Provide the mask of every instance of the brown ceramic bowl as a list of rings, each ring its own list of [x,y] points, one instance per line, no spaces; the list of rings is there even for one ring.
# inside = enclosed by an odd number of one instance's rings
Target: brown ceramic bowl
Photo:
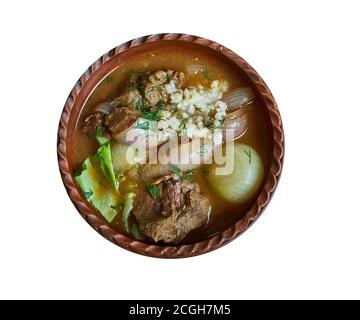
[[[130,251],[144,255],[162,258],[181,258],[199,255],[216,249],[232,241],[250,227],[261,214],[269,202],[278,183],[282,168],[284,152],[284,136],[281,119],[276,103],[270,91],[265,83],[255,70],[244,60],[232,51],[217,43],[200,37],[183,34],[154,34],[129,41],[111,50],[105,54],[89,67],[76,83],[69,96],[62,112],[58,132],[57,150],[59,167],[64,184],[70,198],[81,215],[95,230],[107,239],[119,246]],[[74,137],[75,127],[81,111],[88,96],[101,79],[116,67],[118,63],[130,56],[151,48],[170,44],[176,46],[185,43],[201,47],[216,55],[246,80],[255,92],[258,100],[264,110],[272,136],[272,158],[270,162],[270,167],[261,190],[250,209],[229,227],[209,238],[195,243],[172,246],[166,245],[155,245],[135,240],[113,229],[111,225],[105,222],[91,205],[85,200],[74,181],[73,176],[74,164],[71,157],[71,151],[74,146]]]

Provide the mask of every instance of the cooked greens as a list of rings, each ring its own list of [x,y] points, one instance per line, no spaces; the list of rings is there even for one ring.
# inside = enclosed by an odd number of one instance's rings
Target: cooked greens
[[[97,127],[96,125],[96,132],[95,137],[99,144],[102,145],[106,143],[110,140],[110,138],[103,135],[105,128],[106,127],[98,125]]]
[[[108,222],[112,222],[118,213],[116,206],[118,202],[118,195],[113,190],[109,190],[101,183],[102,179],[102,173],[97,163],[96,157],[90,157],[85,160],[83,164],[81,173],[79,175],[75,176],[75,180],[81,189],[87,199],[103,216]]]
[[[139,228],[139,225],[136,223],[131,226],[131,234],[138,240],[144,240],[145,238],[145,237],[141,232]]]
[[[126,231],[126,232],[130,233],[129,222],[129,220],[130,214],[133,208],[133,200],[135,197],[136,196],[135,193],[126,193],[125,196],[124,203],[124,207],[123,211],[122,216],[123,225]]]
[[[98,149],[97,153],[97,157],[99,161],[100,167],[103,173],[109,180],[111,184],[114,188],[116,190],[118,190],[118,183],[116,179],[113,167],[111,156],[111,149],[110,144],[111,143],[107,142]]]

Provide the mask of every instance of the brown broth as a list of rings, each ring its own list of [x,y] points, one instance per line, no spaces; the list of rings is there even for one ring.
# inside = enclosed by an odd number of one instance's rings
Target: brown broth
[[[80,165],[88,156],[95,153],[99,145],[81,132],[81,126],[86,116],[92,113],[94,108],[100,103],[113,99],[121,92],[127,79],[132,72],[143,72],[148,71],[153,72],[164,69],[171,69],[185,72],[187,66],[193,64],[205,65],[209,72],[208,79],[202,76],[187,80],[184,87],[201,82],[205,87],[209,84],[210,80],[223,79],[229,83],[229,89],[247,85],[246,81],[219,58],[196,47],[166,46],[156,49],[151,49],[130,57],[125,61],[121,61],[116,69],[115,69],[100,82],[90,95],[83,109],[78,122],[75,139],[75,162]],[[203,227],[192,232],[183,243],[189,243],[205,239],[225,229],[242,216],[251,206],[256,196],[244,204],[235,206],[216,195],[206,180],[206,176],[201,169],[197,169],[193,180],[200,185],[201,192],[209,196],[212,204],[212,211],[209,223]],[[261,104],[254,102],[251,106],[248,116],[249,124],[246,134],[239,139],[240,142],[250,145],[258,152],[263,162],[265,173],[265,178],[269,168],[269,162],[271,158],[271,151],[272,141],[265,114]],[[127,179],[122,183],[121,192],[127,192],[131,191],[136,193],[143,190],[143,186]],[[112,223],[115,229],[122,230],[121,214]]]

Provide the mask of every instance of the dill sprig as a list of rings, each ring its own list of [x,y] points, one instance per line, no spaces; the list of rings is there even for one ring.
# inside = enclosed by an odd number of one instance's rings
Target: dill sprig
[[[160,196],[161,192],[160,188],[158,185],[147,183],[144,178],[141,171],[142,171],[142,168],[138,168],[138,170],[137,171],[141,179],[144,184],[145,188],[150,195],[155,200]]]
[[[251,149],[248,149],[248,152],[245,148],[244,150],[245,154],[248,156],[249,160],[249,164],[251,164],[252,155],[251,154]]]

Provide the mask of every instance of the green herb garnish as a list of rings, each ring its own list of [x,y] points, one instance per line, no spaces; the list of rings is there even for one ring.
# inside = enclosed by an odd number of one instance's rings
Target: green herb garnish
[[[203,71],[202,69],[202,73],[206,80],[207,79],[208,81],[209,77],[209,71],[206,67]]]
[[[206,118],[204,124],[206,128],[207,126],[207,128],[212,130],[219,129],[221,128],[224,122],[224,119],[220,120],[218,120],[219,122],[219,124],[215,125],[215,120],[211,118]]]
[[[84,194],[87,200],[88,199],[93,195],[93,192],[90,188],[89,191],[84,192]]]
[[[225,119],[221,119],[223,120],[218,120],[220,123],[216,126],[214,126],[214,129],[220,129],[224,123]]]
[[[132,106],[133,108],[138,110],[141,111],[144,107],[144,105],[142,105],[146,102],[145,101],[139,100],[137,101],[132,102]]]
[[[147,190],[154,200],[156,200],[160,195],[160,189],[158,185],[152,184],[149,184],[145,185],[145,186]]]
[[[134,90],[138,89],[138,85],[137,81],[131,81],[128,86],[128,88]]]
[[[191,169],[193,170],[189,170],[185,172],[184,171],[182,178],[191,182],[192,182],[194,173],[196,172],[196,169]]]
[[[201,145],[200,147],[199,154],[204,155],[206,152],[207,154],[209,150],[204,146],[206,145]]]
[[[128,88],[134,90],[138,90],[139,92],[142,96],[143,97],[145,96],[145,92],[146,81],[148,80],[149,76],[149,74],[141,74],[143,75],[139,75],[136,80],[132,80],[128,85]]]
[[[186,129],[187,119],[182,119],[179,126],[180,129]]]
[[[137,171],[140,177],[144,184],[147,191],[152,197],[155,201],[160,195],[161,191],[159,186],[154,184],[150,184],[146,182],[143,176],[141,170],[142,172],[142,168],[140,165],[137,169]]]
[[[177,176],[182,177],[182,172],[176,165],[172,165],[171,168],[172,168],[172,172],[177,175]]]
[[[161,119],[161,117],[160,110],[156,110],[158,111],[150,112],[146,111],[142,111],[141,116],[143,118],[148,119],[146,120],[157,121]]]
[[[155,106],[150,109],[148,108],[147,103],[144,99],[142,100],[136,101],[132,103],[132,107],[140,111],[141,113],[140,117],[153,121],[157,121],[161,119],[161,112],[163,109],[165,105],[163,101],[159,101]]]
[[[137,123],[135,127],[136,129],[149,130],[149,123],[148,121],[146,122],[141,122],[143,123],[137,122]]]
[[[171,79],[172,81],[172,76],[171,75],[167,73],[166,76],[166,83],[170,83]]]
[[[172,168],[172,172],[178,176],[185,180],[192,181],[193,174],[195,173],[196,169],[189,170],[185,172],[182,172],[180,168],[179,169],[176,165],[172,165],[171,168]]]
[[[214,119],[208,118],[206,118],[205,121],[204,126],[210,129],[212,129],[214,126]]]
[[[245,148],[244,151],[247,156],[248,156],[249,160],[249,164],[251,164],[251,156],[252,158],[251,153],[251,149],[248,149],[248,152]]]
[[[105,79],[105,82],[108,83],[112,82],[114,79],[114,75],[113,74],[109,74]]]

